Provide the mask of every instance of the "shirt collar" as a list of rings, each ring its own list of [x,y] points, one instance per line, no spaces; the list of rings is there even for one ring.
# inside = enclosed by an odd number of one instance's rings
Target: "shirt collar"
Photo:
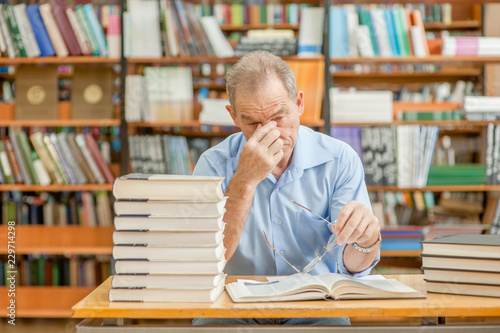
[[[290,170],[304,170],[333,160],[331,154],[320,145],[314,135],[313,131],[303,126],[300,126],[291,163],[289,167]]]

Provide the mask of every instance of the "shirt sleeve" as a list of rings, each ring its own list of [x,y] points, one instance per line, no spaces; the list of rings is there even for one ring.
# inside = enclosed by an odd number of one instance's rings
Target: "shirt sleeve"
[[[345,163],[342,163],[339,172],[334,192],[332,197],[331,216],[332,220],[337,218],[339,212],[349,201],[356,201],[367,206],[371,211],[371,206],[364,178],[364,171],[362,163],[358,155],[353,151],[347,150],[345,155],[349,155]],[[352,274],[347,270],[344,264],[343,255],[347,244],[344,244],[336,253],[337,269],[339,273],[354,277],[361,277],[369,274],[371,270],[380,260],[380,248],[378,248],[378,253],[376,258],[370,267],[360,272]]]
[[[193,175],[208,176],[220,176],[220,175],[217,171],[213,165],[206,156],[205,154],[202,154],[199,159],[193,171]]]

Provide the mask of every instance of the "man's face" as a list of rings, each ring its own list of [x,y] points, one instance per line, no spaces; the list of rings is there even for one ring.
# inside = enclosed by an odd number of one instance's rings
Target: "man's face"
[[[275,77],[271,77],[263,83],[262,87],[253,94],[249,95],[244,92],[237,91],[235,97],[235,110],[230,106],[226,106],[234,122],[242,131],[247,140],[251,137],[259,124],[264,125],[270,121],[274,120],[277,124],[276,129],[281,133],[280,137],[283,141],[283,160],[288,161],[292,154],[300,124],[300,116],[304,111],[303,94],[302,90],[298,92],[295,99],[291,99],[287,91],[280,80]]]

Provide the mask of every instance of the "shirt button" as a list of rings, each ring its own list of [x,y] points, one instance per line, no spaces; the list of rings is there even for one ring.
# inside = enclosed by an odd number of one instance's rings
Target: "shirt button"
[[[277,224],[281,225],[280,224],[283,222],[281,220],[277,220]]]
[[[282,250],[278,253],[281,255],[285,254],[284,253],[284,251]]]

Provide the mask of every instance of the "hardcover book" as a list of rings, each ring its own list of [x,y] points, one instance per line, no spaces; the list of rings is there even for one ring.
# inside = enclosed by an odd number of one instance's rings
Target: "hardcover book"
[[[18,67],[15,79],[16,92],[15,103],[15,120],[46,120],[57,119],[57,107],[58,85],[57,70],[56,66],[38,66],[22,65]]]
[[[72,119],[113,119],[113,80],[114,76],[113,69],[109,67],[103,67],[75,66],[72,88],[71,100],[72,110],[71,115]]]

